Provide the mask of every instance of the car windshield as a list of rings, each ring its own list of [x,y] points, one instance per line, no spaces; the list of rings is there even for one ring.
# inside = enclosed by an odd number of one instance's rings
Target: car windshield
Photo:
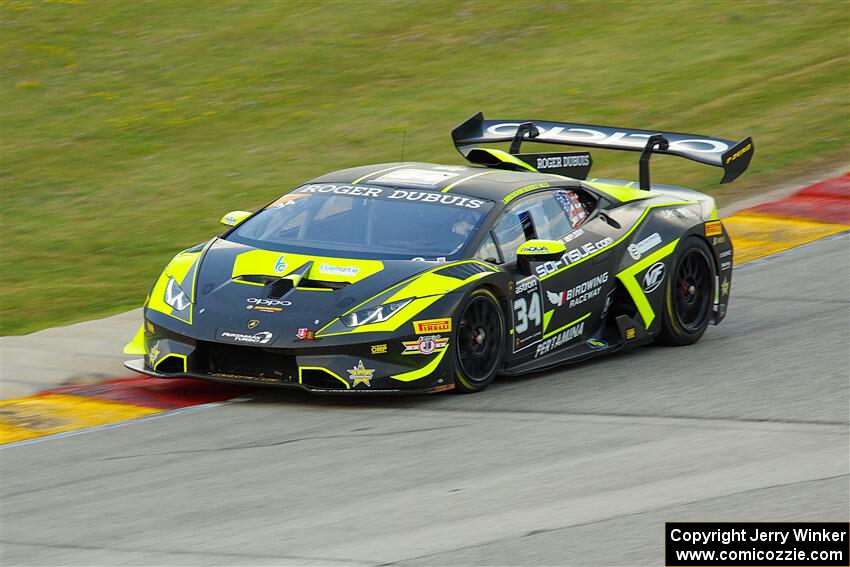
[[[388,187],[357,186],[338,184],[313,184],[300,187],[285,195],[246,221],[227,236],[228,240],[257,247],[299,253],[318,254],[339,253],[350,257],[437,260],[456,256],[470,240],[491,208],[492,201],[445,193]]]

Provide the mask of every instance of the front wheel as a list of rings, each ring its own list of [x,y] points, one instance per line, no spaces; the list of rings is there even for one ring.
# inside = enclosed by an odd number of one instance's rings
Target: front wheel
[[[502,362],[505,329],[503,313],[495,296],[485,289],[478,289],[471,293],[460,311],[453,354],[456,391],[463,393],[476,392],[482,390],[493,381]]]
[[[660,343],[678,346],[693,344],[701,338],[710,322],[715,291],[715,271],[710,248],[701,238],[693,236],[684,241],[678,254],[672,276],[667,280],[664,312],[661,331],[658,339]]]

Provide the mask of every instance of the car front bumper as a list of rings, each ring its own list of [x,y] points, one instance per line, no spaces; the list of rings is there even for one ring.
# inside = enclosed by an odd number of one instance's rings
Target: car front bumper
[[[266,377],[217,373],[188,372],[168,373],[154,371],[147,366],[144,359],[127,360],[123,366],[135,372],[157,378],[171,379],[182,378],[193,378],[215,382],[223,383],[298,389],[315,394],[323,395],[388,395],[411,394],[426,394],[437,393],[454,389],[454,383],[439,383],[435,385],[425,386],[421,384],[410,386],[392,388],[376,387],[365,387],[345,388],[340,382],[340,387],[324,387],[304,382],[289,376],[278,379]]]
[[[318,393],[369,393],[436,392],[452,389],[454,385],[450,334],[422,353],[414,347],[417,342],[409,337],[365,337],[345,345],[324,345],[321,339],[308,341],[286,348],[269,348],[258,345],[240,345],[224,342],[199,340],[160,328],[154,333],[145,332],[145,358],[124,363],[133,371],[161,378],[170,378],[186,376],[229,383],[248,383],[256,385],[292,387]]]

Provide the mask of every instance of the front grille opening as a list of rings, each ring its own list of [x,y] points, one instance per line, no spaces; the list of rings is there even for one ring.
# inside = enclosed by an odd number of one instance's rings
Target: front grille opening
[[[319,369],[301,369],[301,383],[308,387],[323,389],[346,389],[346,384],[325,370]]]
[[[185,358],[172,355],[166,355],[156,366],[156,371],[159,372],[172,374],[173,373],[185,373]]]
[[[204,373],[217,373],[271,378],[283,382],[292,382],[298,374],[294,356],[282,353],[273,349],[266,349],[254,346],[245,346],[199,341],[193,360],[193,370]]]

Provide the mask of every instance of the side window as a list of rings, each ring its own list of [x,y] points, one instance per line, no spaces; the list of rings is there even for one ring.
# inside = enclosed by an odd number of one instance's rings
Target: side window
[[[556,195],[564,191],[558,191],[556,192],[548,192],[538,197],[529,207],[536,230],[536,238],[548,240],[557,240],[568,234],[571,230],[571,226],[567,215]]]
[[[567,190],[559,190],[539,193],[521,199],[507,209],[493,227],[493,233],[505,262],[516,260],[516,249],[525,241],[534,238],[553,240],[558,240],[569,234],[576,225],[570,219],[575,218],[579,224],[587,217],[587,210],[574,192]],[[572,214],[573,196],[575,204],[581,209]]]
[[[576,192],[569,190],[561,190],[556,192],[556,198],[561,206],[566,212],[569,218],[571,229],[575,228],[582,224],[587,218],[592,210],[591,206],[587,201],[587,199],[583,200]]]
[[[496,239],[498,247],[505,262],[510,262],[516,259],[516,250],[521,244],[527,240],[523,227],[522,216],[528,218],[528,214],[526,210],[512,207],[504,212],[501,217],[495,224],[492,232]]]
[[[482,261],[498,263],[499,254],[495,243],[491,234],[488,234],[482,242],[474,256],[474,258]]]

